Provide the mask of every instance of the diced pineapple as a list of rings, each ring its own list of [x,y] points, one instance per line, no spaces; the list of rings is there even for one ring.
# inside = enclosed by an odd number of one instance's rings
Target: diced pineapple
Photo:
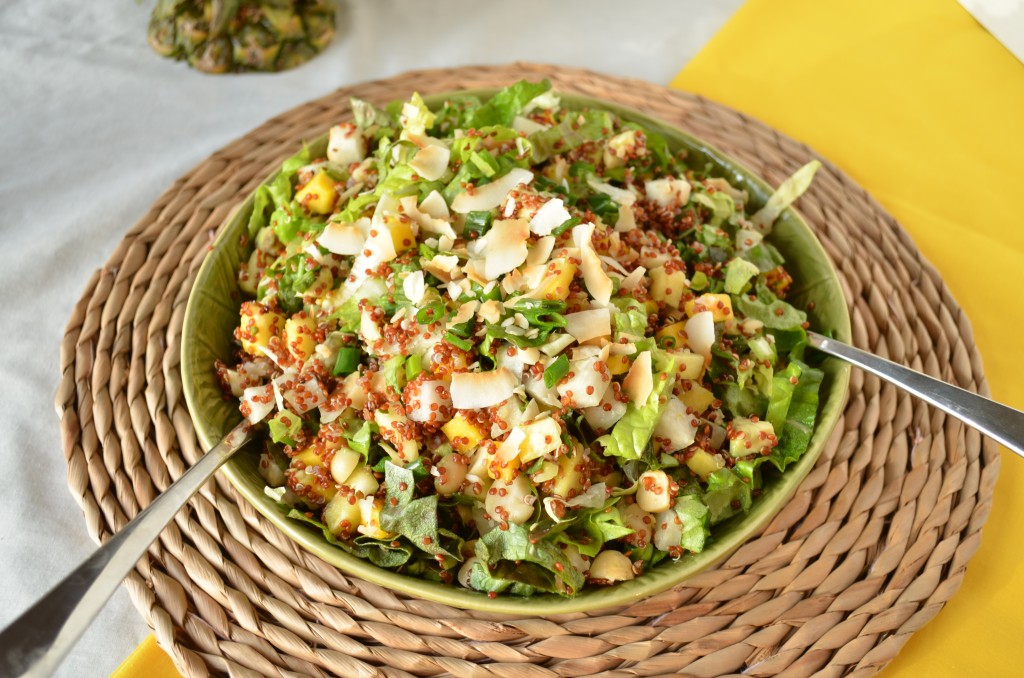
[[[331,532],[340,537],[347,538],[353,535],[361,522],[361,511],[355,494],[351,492],[338,492],[326,505],[322,515],[324,523]]]
[[[705,363],[705,359],[702,355],[688,351],[673,351],[672,356],[676,364],[677,377],[683,379],[699,379],[704,371]]]
[[[379,483],[369,467],[362,463],[353,471],[349,475],[344,484],[358,495],[369,496],[373,495],[379,490]]]
[[[578,445],[574,445],[569,453],[559,457],[558,462],[559,466],[558,474],[554,480],[550,494],[565,498],[570,499],[585,491],[584,480],[589,478],[589,467],[582,448]]]
[[[394,535],[383,530],[380,526],[380,513],[383,506],[383,500],[371,496],[367,496],[357,502],[361,512],[360,523],[357,529],[360,534],[367,536],[373,539],[384,540],[392,538]]]
[[[497,521],[518,524],[523,524],[533,515],[534,511],[532,500],[532,485],[528,477],[524,474],[520,474],[509,480],[502,478],[496,480],[488,491],[485,502],[485,509],[490,517]]]
[[[525,438],[520,446],[520,457],[523,462],[528,462],[555,451],[561,446],[561,429],[556,420],[550,416],[527,424],[521,427],[525,434]]]
[[[685,311],[688,317],[692,317],[697,314],[704,311],[711,311],[714,322],[720,322],[733,317],[733,312],[731,299],[729,295],[725,294],[705,294],[693,299],[687,301],[684,306]]]
[[[662,328],[655,332],[655,337],[658,344],[662,347],[668,349],[681,348],[685,343],[686,336],[685,327],[685,322],[677,322]]]
[[[487,467],[487,473],[490,478],[497,481],[508,482],[512,481],[519,473],[522,462],[518,456],[507,460],[503,460],[491,455]]]
[[[295,198],[308,212],[318,214],[329,214],[338,196],[334,180],[324,171],[320,171],[301,189],[297,192]]]
[[[484,434],[477,425],[470,421],[464,413],[460,412],[442,427],[442,431],[457,451],[466,454],[474,450],[484,438]]]
[[[691,381],[688,390],[685,390],[680,397],[684,404],[696,414],[700,414],[706,411],[711,405],[715,399],[712,392],[695,381]]]
[[[652,299],[662,302],[672,308],[678,308],[684,293],[688,291],[688,282],[684,271],[676,270],[669,272],[662,266],[658,266],[649,272],[651,282],[650,289],[650,295]]]
[[[403,466],[416,461],[419,457],[419,440],[411,434],[411,425],[406,416],[377,409],[374,413],[374,419],[379,428],[381,436],[395,447],[395,453],[391,455],[394,462]]]
[[[564,300],[568,297],[571,283],[577,272],[576,264],[564,258],[556,258],[548,263],[547,273],[532,296],[539,299]]]
[[[316,345],[315,334],[317,328],[316,321],[306,313],[303,312],[286,320],[284,326],[284,334],[286,346],[296,361],[303,363],[311,356]]]
[[[687,459],[686,464],[689,469],[702,478],[706,478],[719,469],[725,466],[723,458],[717,454],[712,454],[702,449],[698,449]]]
[[[770,422],[763,420],[756,420],[743,417],[736,417],[731,423],[731,429],[729,451],[731,456],[737,459],[759,455],[768,452],[778,443],[773,426]]]
[[[271,339],[279,335],[284,328],[285,322],[284,318],[281,314],[269,311],[267,307],[257,302],[248,301],[242,303],[240,311],[240,325],[238,331],[238,336],[245,351],[252,355],[261,355],[259,348],[267,348]]]

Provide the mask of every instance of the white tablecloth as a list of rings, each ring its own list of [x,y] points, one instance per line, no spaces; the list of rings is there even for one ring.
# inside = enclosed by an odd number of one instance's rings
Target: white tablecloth
[[[0,626],[5,626],[92,551],[79,508],[65,486],[66,466],[52,400],[59,378],[59,349],[65,324],[91,273],[104,263],[122,236],[173,180],[219,148],[274,115],[340,87],[413,69],[528,60],[568,65],[665,83],[694,55],[736,9],[742,0],[607,3],[586,1],[420,2],[413,0],[346,1],[340,5],[338,37],[324,54],[298,70],[275,75],[208,76],[156,56],[146,44],[146,27],[153,2],[52,0],[5,0],[0,9],[0,221],[5,264],[0,269],[4,305],[0,351],[0,463],[7,495],[0,502]],[[64,664],[59,676],[107,676],[149,631],[123,589],[116,594]]]

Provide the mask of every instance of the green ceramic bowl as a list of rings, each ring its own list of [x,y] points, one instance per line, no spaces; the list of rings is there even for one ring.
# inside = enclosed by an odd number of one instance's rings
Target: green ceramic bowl
[[[222,470],[231,483],[256,509],[307,550],[348,573],[396,591],[458,607],[521,615],[565,614],[626,605],[679,584],[691,576],[718,563],[765,526],[785,504],[814,465],[844,409],[850,366],[830,358],[821,363],[826,375],[821,394],[820,418],[809,449],[797,464],[782,474],[765,473],[764,492],[747,514],[719,524],[713,530],[713,541],[704,552],[661,564],[633,580],[612,586],[587,589],[571,600],[549,594],[525,598],[502,596],[492,599],[485,594],[391,572],[354,557],[329,544],[318,530],[286,518],[284,512],[263,492],[264,484],[257,468],[258,454],[255,443],[238,453]],[[253,206],[251,195],[221,232],[199,272],[186,309],[182,341],[182,376],[186,401],[203,448],[209,450],[241,419],[236,403],[223,400],[213,369],[214,359],[227,359],[234,351],[232,332],[237,323],[240,298],[235,271],[248,254],[239,244]],[[777,221],[770,239],[784,256],[794,280],[790,300],[799,307],[808,308],[812,328],[849,342],[850,320],[836,272],[818,240],[795,212],[787,209]],[[736,161],[678,129],[616,104],[573,95],[562,95],[568,105],[604,108],[662,133],[675,148],[686,148],[695,167],[710,163],[715,173],[749,192],[753,211],[771,195],[771,188]],[[324,153],[325,134],[312,143],[314,152]],[[429,106],[438,106],[449,94],[426,97]],[[487,98],[493,90],[465,92]]]

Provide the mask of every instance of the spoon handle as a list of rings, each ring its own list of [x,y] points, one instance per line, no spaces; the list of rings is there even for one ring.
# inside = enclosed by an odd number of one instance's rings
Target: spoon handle
[[[252,426],[243,421],[149,505],[50,591],[0,633],[0,676],[48,676],[53,674],[61,661],[102,608],[105,603],[174,516],[228,458],[244,445],[251,436]]]
[[[851,363],[905,390],[990,437],[1024,458],[1024,413],[981,396],[931,377],[859,349],[840,341],[808,331],[810,345],[817,349]]]

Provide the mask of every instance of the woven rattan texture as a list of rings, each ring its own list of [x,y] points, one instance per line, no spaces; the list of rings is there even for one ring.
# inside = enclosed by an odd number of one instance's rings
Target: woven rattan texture
[[[996,445],[872,377],[854,371],[846,413],[819,462],[781,514],[721,566],[689,580],[686,585],[626,608],[553,618],[501,618],[404,597],[348,576],[301,550],[218,479],[193,498],[126,581],[133,599],[163,647],[187,677],[229,673],[235,676],[528,676],[775,675],[867,675],[880,671],[957,590],[988,515],[999,464]],[[62,379],[56,399],[72,490],[94,539],[106,540],[201,454],[182,395],[179,367],[180,327],[192,280],[218,226],[279,161],[346,115],[350,95],[380,103],[410,94],[504,85],[521,78],[549,77],[558,89],[616,101],[678,125],[733,155],[774,184],[816,154],[744,115],[697,97],[646,83],[558,67],[517,64],[414,72],[343,89],[281,115],[216,153],[175,183],[128,233],[102,270],[95,272],[70,320],[61,353]],[[851,311],[855,344],[975,391],[987,391],[969,323],[933,269],[902,230],[860,187],[827,162],[799,206],[839,268]]]

